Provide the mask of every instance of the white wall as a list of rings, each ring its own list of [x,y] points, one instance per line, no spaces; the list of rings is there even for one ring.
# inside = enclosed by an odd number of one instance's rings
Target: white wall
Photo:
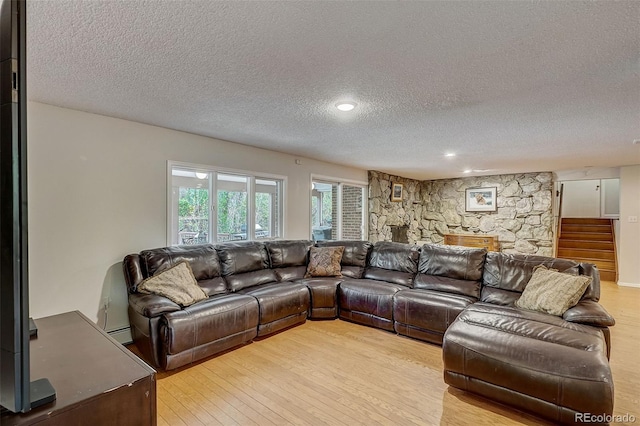
[[[618,285],[627,285],[640,287],[640,223],[636,222],[635,223],[629,222],[629,216],[640,216],[640,165],[621,167],[620,182],[620,230],[619,234],[620,248],[618,261],[619,275]]]
[[[166,245],[166,203],[167,161],[172,160],[288,176],[285,236],[292,239],[310,238],[309,204],[310,178],[311,173],[367,183],[367,171],[303,158],[300,165],[296,165],[294,156],[143,124],[36,103],[28,103],[29,244],[30,280],[30,315],[36,318],[77,309],[102,326],[104,322],[101,302],[105,296],[111,299],[108,315],[107,330],[128,326],[126,293],[121,263],[124,255]]]

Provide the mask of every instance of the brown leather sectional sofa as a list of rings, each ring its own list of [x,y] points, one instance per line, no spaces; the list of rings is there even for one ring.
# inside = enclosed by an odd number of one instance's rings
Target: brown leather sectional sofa
[[[344,246],[341,277],[305,277],[311,241],[268,241],[160,248],[126,256],[123,265],[129,292],[129,314],[134,342],[147,360],[161,369],[174,369],[311,319],[343,319],[442,345],[446,383],[561,423],[574,423],[577,412],[608,416],[613,412],[613,385],[608,359],[610,348],[608,327],[615,322],[599,303],[599,274],[594,265],[538,256],[512,255],[471,248],[430,245],[419,247],[390,242],[342,241],[317,242],[318,246]],[[532,275],[534,267],[539,264],[572,274],[591,275],[592,281],[579,303],[560,317],[516,308],[514,304]],[[209,295],[208,299],[184,308],[161,296],[137,293],[140,281],[184,260],[188,260],[199,284]]]

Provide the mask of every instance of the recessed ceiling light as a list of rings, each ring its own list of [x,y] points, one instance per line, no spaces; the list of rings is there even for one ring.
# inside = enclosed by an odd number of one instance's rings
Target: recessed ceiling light
[[[472,170],[468,169],[466,170],[464,170],[463,173],[467,174],[472,172]]]
[[[451,152],[447,153],[445,153],[444,156],[447,157],[455,157],[456,155],[455,153]]]
[[[336,108],[341,111],[346,112],[353,110],[355,108],[356,104],[351,102],[342,102],[337,104],[336,103]]]

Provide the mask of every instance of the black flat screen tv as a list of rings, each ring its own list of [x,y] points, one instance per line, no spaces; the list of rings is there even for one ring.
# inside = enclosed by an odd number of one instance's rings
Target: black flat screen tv
[[[30,341],[29,318],[28,246],[27,205],[27,145],[26,48],[26,0],[0,0],[0,407],[13,412],[24,412],[55,399],[55,392],[46,378],[31,382],[29,350]]]

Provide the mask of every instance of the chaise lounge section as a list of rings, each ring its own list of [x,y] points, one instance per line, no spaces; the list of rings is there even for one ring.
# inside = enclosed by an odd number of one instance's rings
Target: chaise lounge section
[[[610,348],[609,329],[615,322],[599,303],[599,273],[594,265],[538,256],[513,255],[457,246],[424,245],[420,248],[401,243],[354,241],[325,241],[315,244],[307,240],[243,242],[218,245],[182,246],[149,250],[127,256],[124,261],[125,278],[129,287],[129,312],[134,340],[144,357],[159,368],[173,369],[302,323],[308,319],[342,319],[382,329],[443,346],[445,383],[515,407],[560,423],[573,423],[575,414],[611,415],[613,408],[613,385],[608,359]],[[516,303],[539,265],[558,270],[566,276],[589,276],[591,280],[578,303],[559,316],[516,307]],[[209,297],[185,308],[161,296],[139,293],[136,286],[146,278],[154,276],[185,260],[190,264],[198,284]],[[309,254],[313,247],[343,247],[340,272],[334,276],[309,276]]]
[[[447,384],[518,408],[563,424],[574,424],[577,415],[588,413],[595,416],[610,415],[613,411],[614,387],[608,360],[610,350],[608,326],[614,325],[615,321],[598,303],[600,288],[599,273],[593,265],[538,256],[513,255],[491,252],[487,254],[484,270],[481,301],[466,308],[446,331],[443,341],[444,379]],[[519,308],[515,305],[538,264],[573,275],[589,275],[591,280],[578,305],[566,311],[562,317]]]

